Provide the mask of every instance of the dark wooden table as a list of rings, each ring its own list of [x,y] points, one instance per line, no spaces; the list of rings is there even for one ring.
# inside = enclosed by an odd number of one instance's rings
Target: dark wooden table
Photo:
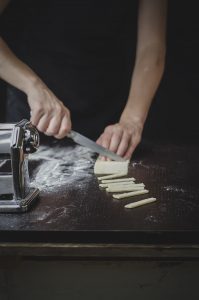
[[[93,172],[93,158],[85,152],[76,151],[73,161],[71,148],[54,146],[55,160],[52,156],[53,150],[49,152],[46,147],[34,160],[34,154],[30,161],[30,169],[34,171],[32,177],[36,177],[38,172],[42,173],[36,181],[41,189],[40,198],[35,206],[28,213],[20,214],[0,214],[0,242],[60,242],[69,243],[73,242],[84,243],[143,243],[147,244],[176,243],[189,243],[198,244],[199,237],[199,146],[152,143],[145,142],[139,148],[129,168],[129,176],[134,176],[138,182],[144,182],[150,192],[148,196],[154,196],[159,200],[155,203],[131,210],[124,209],[124,204],[131,202],[130,199],[119,200],[113,200],[112,196],[99,188],[97,179]],[[142,195],[132,198],[131,200],[135,201],[147,197]],[[55,177],[51,182],[47,182],[50,175]],[[68,157],[66,151],[71,152]],[[60,181],[56,178],[62,176]],[[46,157],[50,153],[51,158]],[[49,164],[49,169],[45,167]]]
[[[66,264],[66,270],[69,262],[83,260],[88,262],[92,259],[95,263],[101,261],[107,266],[107,261],[115,261],[116,265],[120,262],[124,266],[128,262],[125,268],[131,267],[131,271],[124,276],[133,276],[135,270],[139,273],[140,268],[134,264],[139,261],[146,270],[159,270],[159,276],[153,287],[157,288],[157,283],[167,267],[169,275],[176,264],[180,263],[177,274],[173,280],[178,288],[178,295],[182,298],[188,295],[182,288],[183,284],[188,284],[189,289],[197,291],[194,279],[199,275],[199,183],[199,146],[192,143],[188,144],[144,141],[137,150],[129,169],[129,176],[135,177],[138,182],[145,182],[146,188],[150,191],[149,195],[158,198],[157,202],[131,210],[124,209],[124,205],[132,200],[128,199],[122,200],[113,200],[110,194],[99,188],[97,179],[93,172],[94,159],[92,155],[72,145],[50,145],[51,150],[45,146],[40,154],[33,155],[30,161],[31,176],[41,189],[40,197],[37,203],[29,212],[22,214],[0,214],[0,256],[6,266],[2,267],[4,272],[10,262],[20,259],[33,263],[29,265],[29,270],[34,269],[35,261],[43,262],[46,272],[51,272],[45,264],[46,260],[57,262],[56,266]],[[194,276],[189,283],[189,277],[185,277],[179,285],[178,279],[182,273],[186,271],[190,263],[192,272],[194,267]],[[143,285],[142,274],[137,283],[135,274],[134,283],[134,290],[136,290],[139,284]],[[16,299],[23,299],[22,286],[20,292],[15,294]],[[120,289],[111,299],[121,299]],[[12,273],[18,270],[19,274],[23,274],[23,269],[18,268],[14,262],[15,267]],[[8,296],[10,289],[10,284],[3,283],[7,287],[4,294]],[[154,299],[164,298],[162,293],[156,295],[152,292]],[[114,290],[117,280],[114,276],[114,266],[112,274],[116,281],[112,283]],[[133,199],[137,200],[146,198],[140,195]],[[55,272],[58,276],[61,268],[57,268]],[[64,297],[56,295],[57,299],[65,299]],[[150,271],[148,275],[153,277],[154,273]],[[94,274],[100,270],[96,266]],[[146,287],[144,294],[146,296],[148,292]],[[172,296],[165,293],[166,298]],[[80,299],[78,295],[72,299]],[[104,275],[108,270],[104,268]],[[13,280],[13,285],[18,281]],[[81,281],[84,276],[82,272]],[[153,268],[149,267],[154,263]],[[94,299],[98,299],[97,294]]]

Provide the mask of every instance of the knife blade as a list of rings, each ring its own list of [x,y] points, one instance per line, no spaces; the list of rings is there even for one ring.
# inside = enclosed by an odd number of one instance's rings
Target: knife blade
[[[79,144],[88,148],[94,152],[95,152],[101,155],[113,159],[111,160],[120,161],[124,161],[126,160],[113,152],[96,143],[90,139],[82,135],[75,131],[71,130],[70,133],[67,134],[67,137],[71,138],[72,140],[78,144]]]

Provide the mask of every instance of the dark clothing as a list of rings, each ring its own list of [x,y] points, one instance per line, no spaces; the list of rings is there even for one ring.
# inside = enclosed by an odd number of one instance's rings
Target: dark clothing
[[[58,0],[38,1],[18,0],[11,3],[4,13],[2,21],[3,25],[2,35],[16,54],[35,71],[55,94],[71,110],[73,129],[94,138],[101,134],[105,126],[117,122],[127,100],[134,61],[135,52],[137,19],[137,1],[127,0]],[[16,93],[14,88],[9,91],[7,116],[9,121],[17,121],[25,117],[29,117],[29,109],[25,99],[20,92]]]

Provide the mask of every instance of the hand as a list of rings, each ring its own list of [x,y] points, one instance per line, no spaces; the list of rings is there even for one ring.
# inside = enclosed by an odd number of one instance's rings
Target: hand
[[[98,144],[114,152],[122,157],[126,159],[130,159],[136,147],[139,143],[140,142],[143,128],[143,125],[139,122],[136,121],[132,122],[125,122],[119,121],[121,122],[111,125],[107,126],[102,134],[97,141]]]
[[[32,124],[36,126],[38,130],[44,133],[49,136],[53,136],[60,139],[66,136],[71,129],[71,125],[70,112],[64,105],[53,93],[46,85],[40,82],[32,87],[28,93],[28,101],[31,111],[31,120]]]

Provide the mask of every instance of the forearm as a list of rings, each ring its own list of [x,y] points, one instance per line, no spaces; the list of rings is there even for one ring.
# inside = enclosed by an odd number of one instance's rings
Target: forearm
[[[128,99],[125,107],[118,123],[107,126],[97,142],[103,146],[117,153],[125,158],[129,159],[140,141],[142,136],[143,127],[153,98],[160,82],[164,70],[166,41],[166,26],[167,0],[139,0],[138,23],[136,57],[135,65],[132,78]]]
[[[2,38],[0,36],[0,78],[19,89],[25,93],[28,94],[29,90],[36,84],[41,81],[37,75],[24,63],[16,57],[6,44]]]
[[[159,48],[155,46],[144,50],[137,56],[134,70],[131,83],[128,100],[124,110],[121,117],[121,121],[126,120],[132,121],[132,122],[136,121],[144,124],[152,101],[156,91],[159,85],[164,70],[165,54],[165,49]]]

